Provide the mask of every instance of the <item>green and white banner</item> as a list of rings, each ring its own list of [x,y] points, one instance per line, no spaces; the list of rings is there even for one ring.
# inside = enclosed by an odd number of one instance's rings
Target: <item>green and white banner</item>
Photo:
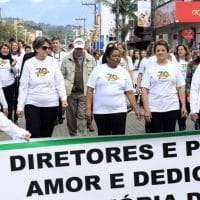
[[[180,133],[166,134],[138,135],[84,138],[36,140],[30,142],[16,143],[0,143],[0,199],[5,200],[88,200],[200,200],[200,132],[178,132]]]

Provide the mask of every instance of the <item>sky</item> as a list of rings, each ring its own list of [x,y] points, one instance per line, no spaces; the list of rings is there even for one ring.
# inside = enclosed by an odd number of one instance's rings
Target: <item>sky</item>
[[[78,21],[74,19],[78,18],[86,18],[86,28],[91,28],[94,23],[94,6],[89,7],[81,4],[86,2],[89,3],[94,3],[96,0],[0,0],[0,4],[1,12],[2,17],[15,17],[20,18],[26,20],[31,20],[35,22],[42,22],[54,25],[78,25],[83,26],[83,21]]]

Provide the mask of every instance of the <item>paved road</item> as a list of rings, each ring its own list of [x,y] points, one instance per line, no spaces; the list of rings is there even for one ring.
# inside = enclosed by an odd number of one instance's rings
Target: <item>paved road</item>
[[[138,121],[135,117],[134,113],[130,112],[132,113],[129,113],[127,119],[126,134],[141,134],[145,132],[144,127],[144,121]],[[54,130],[53,135],[53,137],[70,137],[68,133],[67,125],[66,124],[66,119],[62,125],[57,125]],[[187,130],[194,130],[193,122],[188,118],[187,123]],[[0,141],[11,139],[3,133],[1,134],[0,135]],[[19,122],[19,126],[24,127],[24,119],[20,119]],[[92,132],[94,133],[86,133],[85,135],[94,136],[98,135],[97,134],[97,132]],[[83,136],[83,135],[79,135],[79,136]]]

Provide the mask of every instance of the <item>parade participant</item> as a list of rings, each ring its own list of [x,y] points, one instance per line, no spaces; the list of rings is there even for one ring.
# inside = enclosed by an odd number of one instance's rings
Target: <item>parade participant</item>
[[[11,121],[1,112],[0,113],[0,130],[6,133],[14,139],[23,139],[28,141],[30,139],[31,135],[29,132],[17,126]]]
[[[114,44],[112,45],[110,44],[107,48],[105,55],[106,57],[106,63],[95,67],[92,72],[90,76],[87,84],[86,109],[86,118],[89,122],[91,120],[92,112],[92,104],[93,108],[94,118],[97,125],[98,131],[98,135],[112,135],[125,134],[126,119],[127,111],[127,105],[125,96],[127,97],[130,103],[132,110],[137,114],[136,102],[133,93],[133,87],[130,75],[127,70],[119,65],[121,58],[120,53],[118,49]]]
[[[127,70],[130,74],[132,76],[133,69],[134,69],[132,60],[130,56],[128,56],[128,52],[125,44],[119,43],[118,42],[117,47],[120,53],[121,58],[120,61],[120,66],[121,66]]]
[[[190,53],[188,48],[184,45],[178,45],[175,50],[175,53],[176,61],[178,64],[178,66],[184,78],[186,79],[187,67],[188,64],[190,60]],[[181,109],[180,107],[179,117],[178,115],[178,120],[179,130],[181,131],[186,130],[186,119],[185,117],[181,117]],[[188,104],[186,98],[186,105]],[[189,112],[188,108],[187,111]]]
[[[61,49],[60,43],[60,39],[57,37],[53,37],[51,40],[52,53],[50,54],[58,61],[60,68],[62,63],[62,62],[65,57],[67,54],[66,52]]]
[[[141,60],[147,56],[147,51],[145,50],[141,50],[140,53],[140,58]]]
[[[27,45],[25,47],[25,54],[31,53],[32,51],[32,50],[31,46]]]
[[[61,49],[60,43],[60,39],[57,37],[53,37],[51,40],[51,45],[52,49],[51,54],[48,55],[52,55],[57,61],[60,67],[61,67],[62,62],[65,57],[67,54],[66,52]],[[58,114],[57,123],[62,124],[64,119],[63,115],[64,115],[62,108],[62,104],[60,99],[59,102]]]
[[[146,70],[150,65],[150,63],[156,63],[157,59],[155,55],[154,54],[154,42],[151,42],[147,48],[146,55],[147,56],[141,59],[143,60],[141,60],[138,72],[137,85],[137,93],[141,94],[141,82],[144,74]],[[149,122],[145,120],[145,132],[148,133],[150,132],[149,123]]]
[[[100,57],[101,62],[100,63],[102,64],[107,63],[107,57],[106,59],[107,51],[109,51],[110,47],[111,47],[115,46],[116,48],[118,43],[116,42],[111,42],[107,44],[104,54]]]
[[[154,49],[157,60],[157,63],[151,63],[147,70],[145,72],[144,77],[142,83],[142,94],[144,109],[144,115],[146,121],[150,122],[150,132],[162,132],[175,131],[176,121],[178,117],[179,107],[179,99],[180,97],[182,117],[187,115],[186,107],[185,102],[185,81],[179,69],[174,62],[168,60],[168,54],[169,50],[168,43],[164,40],[160,40],[155,43]]]
[[[61,68],[61,70],[63,74],[65,80],[68,98],[68,103],[69,105],[66,111],[67,124],[70,136],[77,136],[77,132],[81,133],[85,132],[86,128],[85,113],[85,106],[86,98],[85,100],[86,90],[86,84],[89,76],[92,70],[96,65],[95,59],[85,51],[85,43],[83,39],[81,38],[77,38],[74,42],[74,48],[64,59]]]
[[[25,44],[23,40],[18,40],[18,44],[20,51],[21,54],[25,54],[24,44]]]
[[[191,111],[190,113],[191,119],[196,125],[195,129],[200,129],[199,127],[200,111],[200,80],[199,75],[200,77],[200,65],[198,65],[197,69],[196,69],[192,78],[191,88],[190,93],[190,107]]]
[[[97,65],[101,64],[101,60],[100,59],[101,55],[99,51],[100,50],[95,50],[93,53],[94,59],[95,57],[96,65]]]
[[[136,89],[137,87],[137,85],[138,71],[141,60],[140,57],[140,51],[136,49],[136,51],[135,49],[132,57],[133,67],[132,78],[133,76],[133,84]]]
[[[191,84],[193,75],[198,66],[199,66],[200,62],[200,54],[197,53],[197,57],[193,57],[195,58],[189,63],[187,67],[186,82],[186,92],[187,102],[191,103],[190,102],[190,96]],[[198,116],[198,119],[195,120],[195,130],[199,130],[200,128],[200,116],[197,112]]]
[[[14,113],[14,123],[18,124],[18,117],[16,113],[17,109],[18,90],[19,88],[19,79],[21,68],[22,62],[24,55],[24,54],[20,52],[20,49],[17,42],[12,42],[11,45],[11,52],[12,58],[15,62],[16,63],[15,66],[16,71],[15,72],[15,79],[14,96],[14,103],[13,107]]]
[[[14,100],[15,82],[15,78],[14,71],[16,71],[14,66],[16,63],[12,58],[11,54],[10,53],[10,48],[9,44],[5,43],[3,43],[0,47],[0,80],[1,84],[8,106],[8,118],[12,120],[13,118],[13,112]]]
[[[8,115],[8,105],[3,91],[1,81],[0,83],[0,99],[1,111],[6,115]]]
[[[147,49],[147,53],[146,57],[145,57],[141,60],[139,68],[138,75],[137,86],[139,90],[141,86],[141,84],[142,78],[144,74],[146,69],[148,68],[151,62],[155,63],[156,61],[157,60],[155,55],[154,54],[154,42],[151,42]]]
[[[67,107],[66,93],[65,91],[64,80],[57,62],[52,57],[48,56],[47,50],[50,46],[50,42],[47,38],[43,37],[37,37],[33,43],[33,48],[36,53],[36,55],[25,62],[24,67],[20,81],[19,94],[17,112],[20,117],[24,111],[26,122],[26,129],[29,130],[33,137],[51,137],[54,128],[54,124],[57,116],[59,100],[58,102],[59,96],[62,101],[63,110]]]

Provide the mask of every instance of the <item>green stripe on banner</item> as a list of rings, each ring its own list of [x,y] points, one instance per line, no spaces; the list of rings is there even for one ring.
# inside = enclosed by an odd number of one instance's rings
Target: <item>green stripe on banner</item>
[[[144,134],[133,135],[109,136],[88,137],[78,138],[74,138],[54,139],[50,139],[41,141],[41,138],[38,142],[37,140],[27,142],[17,143],[6,143],[0,144],[0,149],[1,151],[6,150],[21,149],[34,148],[43,147],[54,146],[78,144],[94,143],[98,143],[116,141],[134,140],[145,139],[162,138],[173,137],[177,137],[195,135],[200,135],[200,131],[185,131],[181,132],[176,132],[164,133]]]

